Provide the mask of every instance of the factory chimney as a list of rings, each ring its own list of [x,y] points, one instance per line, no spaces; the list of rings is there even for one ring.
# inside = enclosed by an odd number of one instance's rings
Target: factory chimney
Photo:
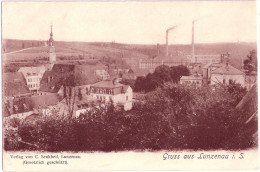
[[[176,25],[172,27],[167,29],[166,32],[166,57],[168,57],[168,33],[171,29],[172,31],[174,29],[178,26]]]
[[[157,43],[157,55],[158,57],[160,52],[159,51],[159,43]]]
[[[197,60],[198,59],[195,59],[194,55],[195,57],[194,52],[194,23],[198,20],[193,20],[192,23],[192,51],[191,58],[192,62],[195,62],[196,64]]]

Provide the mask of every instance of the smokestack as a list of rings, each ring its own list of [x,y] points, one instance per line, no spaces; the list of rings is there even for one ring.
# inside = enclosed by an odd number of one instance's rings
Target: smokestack
[[[166,55],[168,58],[168,33],[171,29],[172,31],[174,29],[178,26],[176,25],[172,27],[167,29],[166,32]]]
[[[157,43],[157,56],[159,56],[159,43]]]
[[[193,62],[197,62],[196,61],[194,57],[194,22],[196,21],[192,21],[192,58]]]
[[[168,57],[168,30],[166,30],[166,57]]]

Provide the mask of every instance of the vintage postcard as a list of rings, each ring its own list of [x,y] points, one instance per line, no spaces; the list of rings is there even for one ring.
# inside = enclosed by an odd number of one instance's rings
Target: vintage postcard
[[[258,134],[257,40],[257,1],[128,1],[48,2],[2,2],[2,45],[1,50],[2,80],[2,89],[3,171],[68,171],[167,170],[255,170],[259,169]]]

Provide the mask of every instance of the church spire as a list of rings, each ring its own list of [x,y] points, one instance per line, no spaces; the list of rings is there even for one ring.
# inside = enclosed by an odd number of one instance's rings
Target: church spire
[[[52,29],[52,23],[51,26],[51,31],[50,36],[52,37],[53,36]]]
[[[54,46],[54,42],[52,28],[52,23],[51,25],[51,29],[49,41],[49,46]]]

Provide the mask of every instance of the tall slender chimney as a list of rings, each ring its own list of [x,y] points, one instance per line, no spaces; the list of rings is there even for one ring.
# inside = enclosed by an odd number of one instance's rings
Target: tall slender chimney
[[[159,56],[159,43],[157,43],[157,56]]]
[[[193,19],[192,24],[192,57],[191,58],[193,62],[196,62],[196,59],[194,57],[194,22],[195,22]]]
[[[166,30],[166,57],[168,57],[168,30]]]
[[[166,32],[166,55],[168,58],[168,33],[171,29],[172,31],[174,29],[178,26],[176,25],[172,27],[167,29]]]

